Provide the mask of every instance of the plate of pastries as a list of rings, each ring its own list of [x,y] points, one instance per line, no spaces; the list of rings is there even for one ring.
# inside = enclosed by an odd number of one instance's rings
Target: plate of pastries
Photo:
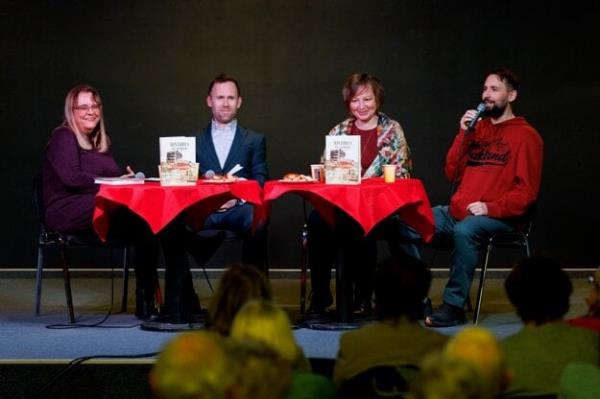
[[[279,182],[288,183],[313,183],[316,181],[310,176],[298,173],[288,173],[284,175],[282,179],[279,179]]]
[[[216,174],[210,178],[201,180],[203,183],[216,184],[232,183],[235,182],[242,180],[240,177],[232,175],[218,175]]]

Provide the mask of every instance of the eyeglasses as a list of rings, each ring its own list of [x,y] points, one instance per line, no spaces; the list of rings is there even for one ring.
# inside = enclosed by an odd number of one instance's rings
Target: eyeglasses
[[[86,104],[74,106],[74,108],[75,110],[88,112],[91,110],[95,112],[99,111],[102,107],[102,104],[98,103],[99,104],[94,104],[92,105]]]

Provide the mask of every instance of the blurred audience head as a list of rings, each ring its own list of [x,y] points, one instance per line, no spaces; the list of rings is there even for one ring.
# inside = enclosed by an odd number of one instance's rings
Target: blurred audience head
[[[388,319],[398,319],[404,316],[413,322],[423,317],[423,302],[428,294],[431,282],[431,273],[424,262],[409,256],[404,256],[401,260],[387,259],[381,262],[376,270],[375,285],[375,311],[379,320]]]
[[[297,345],[292,332],[289,318],[286,312],[274,303],[264,300],[253,300],[246,303],[238,312],[233,322],[230,334],[230,338],[238,339],[250,338],[261,342],[273,349],[285,360],[291,363],[295,369],[299,369],[306,368],[307,363],[301,348]]]
[[[470,362],[461,359],[448,356],[444,354],[435,353],[427,356],[423,361],[421,365],[421,370],[411,385],[411,398],[416,399],[491,399],[486,396],[485,381],[478,369]]]
[[[499,342],[493,334],[484,328],[476,327],[467,327],[451,338],[445,347],[444,354],[449,357],[463,360],[472,364],[479,370],[485,381],[485,386],[488,391],[487,396],[491,398],[495,397],[507,388],[510,382],[510,375],[504,354]]]
[[[234,381],[234,377],[231,371],[232,366],[229,360],[224,338],[215,333],[207,332],[195,332],[180,335],[171,340],[163,349],[150,373],[150,384],[154,393],[161,399],[217,399],[226,398],[229,390]]]
[[[211,301],[208,311],[208,325],[210,329],[224,335],[229,335],[232,322],[238,311],[247,301],[254,299],[260,299],[271,300],[272,295],[270,285],[265,275],[255,267],[247,265],[232,265],[225,272],[221,278],[219,285]]]
[[[557,261],[548,257],[537,256],[521,260],[513,269],[505,281],[505,289],[510,301],[516,309],[518,316],[527,324],[541,325],[550,322],[561,320],[569,309],[569,299],[573,289],[572,284],[568,276]]]
[[[290,364],[279,356],[276,351],[263,343],[249,338],[237,339],[230,338],[230,349],[231,359],[234,366],[233,373],[236,377],[231,392],[231,398],[238,399],[281,399],[286,397],[292,383],[292,368]]]
[[[590,288],[588,294],[585,299],[588,306],[588,316],[600,317],[600,266],[596,271],[593,277],[590,277]]]

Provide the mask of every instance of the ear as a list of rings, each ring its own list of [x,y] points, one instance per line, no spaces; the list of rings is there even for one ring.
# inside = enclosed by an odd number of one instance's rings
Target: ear
[[[206,97],[206,101],[209,108],[212,108],[213,106],[213,104],[211,96],[210,95]]]
[[[240,96],[238,96],[237,105],[237,109],[239,109],[241,107],[242,103],[242,97]]]
[[[518,94],[518,91],[516,90],[510,90],[508,94],[508,100],[509,102],[513,102],[517,98]]]

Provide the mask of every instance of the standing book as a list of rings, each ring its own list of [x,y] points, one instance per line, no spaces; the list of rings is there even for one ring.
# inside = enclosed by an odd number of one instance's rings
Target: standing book
[[[361,147],[360,136],[354,135],[337,135],[333,136],[326,136],[325,155],[325,180],[326,184],[360,184],[361,180]]]
[[[196,161],[196,137],[174,136],[172,137],[159,137],[160,157],[160,162],[180,162],[185,161],[195,163]]]
[[[198,177],[199,166],[196,162],[196,137],[175,136],[173,137],[160,137],[159,142],[160,157],[159,172],[160,182],[162,186],[180,186],[195,185],[197,181]]]

